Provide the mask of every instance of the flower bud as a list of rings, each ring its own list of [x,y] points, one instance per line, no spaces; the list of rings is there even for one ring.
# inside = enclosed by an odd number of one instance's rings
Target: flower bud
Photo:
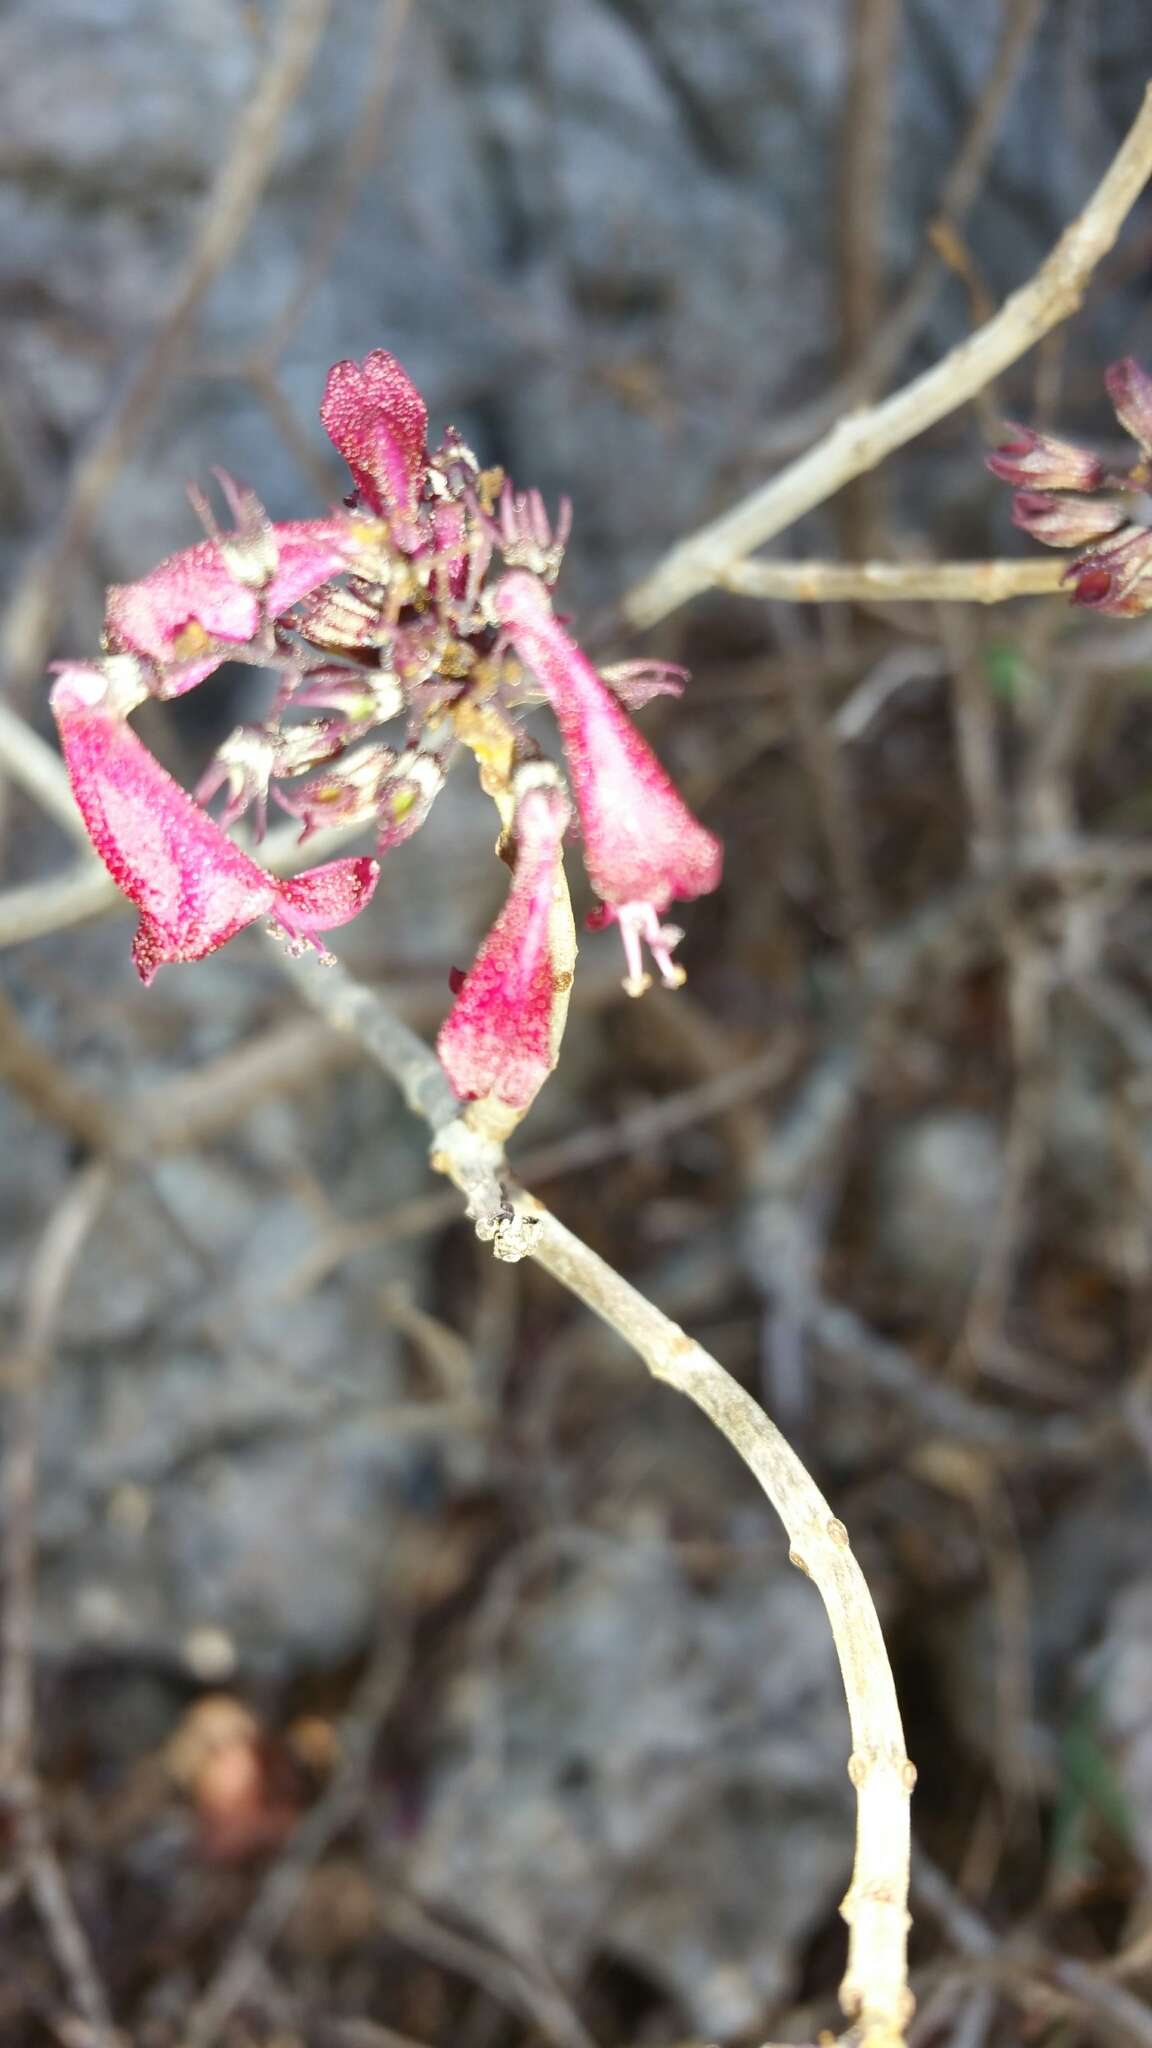
[[[416,517],[427,466],[426,442],[427,410],[420,395],[395,357],[377,348],[361,364],[345,359],[330,370],[321,407],[321,420],[332,443],[348,464],[363,507],[390,520],[398,543],[408,549],[420,541]]]
[[[1088,551],[1072,562],[1063,580],[1072,585],[1072,602],[1111,616],[1137,616],[1152,609],[1152,530],[1142,526],[1127,526],[1122,529],[1110,545]]]
[[[1024,427],[1009,423],[1013,439],[1003,443],[985,457],[986,467],[1001,480],[1026,488],[1061,489],[1091,491],[1103,484],[1105,473],[1103,463],[1092,452]]]
[[[1145,456],[1152,456],[1152,378],[1133,357],[1125,357],[1110,367],[1105,374],[1105,384],[1116,415],[1124,429],[1139,445]]]
[[[1117,500],[1066,493],[1062,494],[1034,491],[1019,491],[1013,497],[1012,522],[1037,540],[1054,547],[1078,547],[1115,533],[1125,522],[1125,510]]]

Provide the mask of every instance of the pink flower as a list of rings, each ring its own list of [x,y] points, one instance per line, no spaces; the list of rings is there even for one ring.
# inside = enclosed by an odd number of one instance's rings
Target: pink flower
[[[359,364],[349,359],[338,363],[329,372],[320,411],[321,420],[332,443],[348,463],[363,507],[390,519],[401,547],[414,547],[420,538],[416,518],[427,466],[426,441],[427,411],[422,398],[395,357],[377,348]]]
[[[568,804],[547,764],[533,764],[520,771],[521,790],[515,813],[516,858],[514,875],[504,906],[460,986],[455,1003],[438,1036],[437,1049],[454,1091],[465,1101],[492,1096],[512,1108],[523,1110],[532,1102],[553,1066],[552,1021],[555,986],[551,942],[551,921],[560,852],[569,817]]]
[[[314,934],[347,922],[368,902],[376,882],[378,865],[369,859],[340,860],[281,883],[236,846],[150,754],[125,720],[140,691],[123,694],[116,663],[103,667],[75,665],[61,670],[50,696],[73,791],[95,848],[117,885],[141,913],[132,953],[142,980],[150,983],[159,965],[202,959],[259,917],[267,916],[300,943],[314,943]]]
[[[247,645],[257,637],[266,618],[277,618],[346,566],[352,547],[350,523],[328,519],[270,524],[259,537],[207,539],[165,558],[147,576],[133,583],[111,586],[107,600],[105,638],[110,651],[144,657],[164,671],[158,694],[169,697],[181,694],[208,676],[227,656],[229,647]]]
[[[552,705],[563,740],[584,836],[586,872],[605,907],[600,922],[616,921],[621,929],[628,967],[625,989],[638,995],[649,982],[642,968],[642,945],[647,944],[664,981],[674,987],[684,978],[669,956],[680,932],[660,925],[659,915],[673,899],[690,899],[715,889],[721,877],[721,844],[689,812],[658,761],[581,650],[556,621],[546,592],[533,575],[515,570],[503,577],[494,590],[494,611],[517,655],[534,673]]]

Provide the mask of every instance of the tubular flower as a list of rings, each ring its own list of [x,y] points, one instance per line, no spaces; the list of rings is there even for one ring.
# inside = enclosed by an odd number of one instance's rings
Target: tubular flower
[[[552,1022],[556,985],[551,942],[552,913],[563,837],[569,821],[569,806],[549,765],[533,762],[520,770],[514,819],[515,869],[506,902],[460,986],[453,1007],[437,1038],[437,1051],[454,1090],[463,1101],[491,1097],[513,1109],[523,1110],[532,1102],[554,1064]]]
[[[1152,529],[1147,522],[1147,494],[1152,484],[1152,377],[1130,356],[1109,367],[1104,380],[1120,425],[1139,444],[1141,458],[1124,473],[1108,474],[1102,461],[1087,451],[1020,427],[1012,430],[1016,438],[988,456],[986,465],[1000,478],[1023,486],[1013,499],[1013,523],[1048,546],[1080,548],[1062,579],[1070,588],[1073,603],[1113,616],[1135,616],[1152,610]]]
[[[494,612],[516,654],[533,672],[549,700],[560,729],[583,832],[585,867],[604,908],[598,921],[619,923],[626,951],[628,993],[641,994],[649,981],[642,969],[641,945],[647,944],[664,982],[675,987],[684,977],[669,956],[680,935],[673,927],[660,927],[659,915],[673,899],[690,899],[715,889],[721,876],[721,845],[689,812],[658,761],[581,650],[555,619],[546,591],[533,576],[515,570],[502,578],[493,592]]]
[[[162,768],[125,721],[128,708],[114,663],[107,669],[78,665],[63,669],[51,691],[51,702],[73,791],[95,848],[117,885],[141,913],[132,953],[142,980],[150,983],[159,965],[202,959],[259,917],[267,916],[299,942],[313,943],[315,934],[350,920],[370,898],[378,871],[373,860],[342,860],[282,883],[245,854]]]

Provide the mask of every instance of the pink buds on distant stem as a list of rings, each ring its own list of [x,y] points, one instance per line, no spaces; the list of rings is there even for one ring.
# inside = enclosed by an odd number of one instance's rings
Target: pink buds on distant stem
[[[1024,427],[1009,423],[1011,439],[1001,444],[986,457],[987,468],[1001,480],[1026,488],[1068,489],[1090,491],[1102,484],[1105,476],[1104,465],[1092,452]]]
[[[1077,547],[1115,533],[1125,522],[1126,512],[1119,500],[1029,490],[1017,492],[1013,499],[1012,515],[1014,524],[1044,544],[1055,547]]]
[[[1023,427],[1011,429],[1015,437],[988,456],[986,465],[1000,478],[1022,486],[1013,499],[1013,522],[1045,545],[1079,549],[1062,580],[1071,587],[1072,603],[1110,616],[1133,617],[1152,610],[1152,531],[1147,522],[1147,494],[1152,481],[1152,378],[1133,358],[1127,357],[1109,367],[1104,380],[1119,423],[1141,448],[1141,459],[1124,473],[1112,474],[1091,452]],[[1085,495],[1105,490],[1106,496]]]

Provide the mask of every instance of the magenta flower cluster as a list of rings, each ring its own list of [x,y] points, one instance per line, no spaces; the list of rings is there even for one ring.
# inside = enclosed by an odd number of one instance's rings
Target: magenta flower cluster
[[[987,466],[997,477],[1018,487],[1013,500],[1013,522],[1036,539],[1052,547],[1077,549],[1063,580],[1071,585],[1072,602],[1112,616],[1135,616],[1152,609],[1152,529],[1148,522],[1148,495],[1152,487],[1152,377],[1130,356],[1112,365],[1105,375],[1106,387],[1119,423],[1140,448],[1139,460],[1128,469],[1112,472],[1094,452],[1026,427],[1010,427],[1011,438],[987,456]]]
[[[516,493],[451,431],[430,451],[424,402],[395,358],[381,350],[331,369],[320,412],[325,429],[352,474],[347,501],[320,519],[273,523],[250,492],[219,476],[232,524],[224,531],[197,495],[208,537],[108,595],[102,661],[60,667],[51,698],[72,787],[97,853],[140,914],[133,956],[146,983],[162,964],[199,960],[261,917],[297,946],[321,946],[321,934],[351,920],[372,897],[380,858],[336,859],[282,882],[229,838],[227,828],[246,813],[259,841],[271,804],[299,822],[301,841],[330,823],[372,826],[379,858],[421,826],[455,758],[469,747],[501,808],[512,877],[506,904],[459,987],[438,1050],[458,1096],[524,1108],[552,1065],[555,980],[552,932],[561,847],[578,822],[586,868],[601,905],[594,921],[620,926],[631,994],[646,988],[645,949],[666,984],[681,981],[668,905],[712,891],[721,876],[721,846],[686,807],[625,709],[682,686],[683,673],[665,664],[630,664],[599,674],[554,613],[550,593],[563,559],[569,512],[550,522],[538,493]],[[232,732],[192,796],[171,779],[133,731],[128,717],[147,697],[172,698],[196,686],[228,659],[272,669],[279,680],[268,718]],[[555,715],[568,782],[524,734],[523,712],[543,697]],[[223,794],[219,820],[205,806]]]

